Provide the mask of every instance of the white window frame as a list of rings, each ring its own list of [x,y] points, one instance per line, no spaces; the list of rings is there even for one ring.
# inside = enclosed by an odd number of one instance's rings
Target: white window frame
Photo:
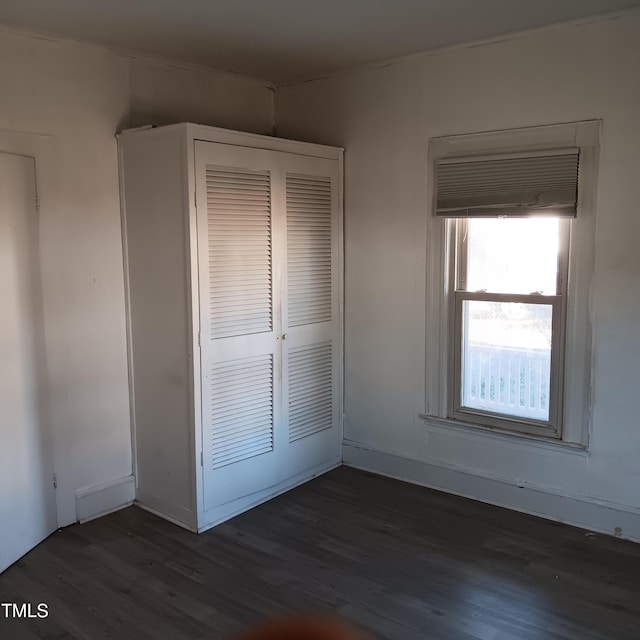
[[[530,294],[520,294],[468,291],[466,285],[466,243],[468,219],[451,219],[447,226],[452,238],[449,245],[456,248],[450,252],[449,276],[451,280],[449,289],[452,293],[449,304],[450,332],[448,357],[449,387],[453,391],[448,398],[448,416],[455,420],[553,438],[561,438],[562,426],[562,409],[564,369],[564,353],[566,306],[565,284],[568,274],[571,220],[563,219],[559,221],[559,247],[556,290],[556,295]],[[462,378],[463,374],[462,355],[463,302],[475,300],[493,302],[521,302],[531,304],[544,304],[552,307],[552,339],[549,411],[549,420],[545,422],[466,407],[462,406]]]
[[[586,449],[589,441],[591,409],[591,370],[592,338],[589,299],[594,259],[596,185],[601,120],[436,138],[429,140],[428,159],[427,281],[426,304],[426,380],[425,411],[420,416],[430,425],[502,432],[510,436],[541,439]],[[443,159],[477,157],[495,154],[525,154],[574,148],[580,149],[579,188],[576,219],[561,220],[561,245],[570,249],[559,253],[558,296],[539,296],[540,301],[554,306],[555,359],[552,363],[552,387],[556,395],[551,408],[549,422],[537,424],[529,419],[503,418],[498,415],[459,407],[460,389],[460,336],[454,329],[463,325],[459,316],[463,299],[484,299],[482,294],[459,291],[456,275],[456,232],[465,222],[435,216],[436,195],[434,191],[435,163]],[[508,294],[509,301],[519,298],[530,303],[538,302],[536,295],[516,296]],[[489,294],[494,300],[498,294]]]

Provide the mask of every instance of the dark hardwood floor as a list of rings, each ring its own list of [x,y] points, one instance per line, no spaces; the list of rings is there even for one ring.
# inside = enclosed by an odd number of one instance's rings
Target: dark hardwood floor
[[[7,620],[0,615],[1,640],[130,638],[135,639],[227,639],[264,617],[284,612],[334,611],[370,631],[373,638],[463,640],[640,639],[640,545],[619,540],[342,467],[197,537],[138,508],[129,508],[103,518],[57,532],[0,576],[0,602],[48,603],[48,619]]]

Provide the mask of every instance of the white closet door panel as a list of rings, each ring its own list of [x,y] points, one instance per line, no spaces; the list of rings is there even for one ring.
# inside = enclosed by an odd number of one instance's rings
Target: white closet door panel
[[[213,365],[211,371],[211,384],[216,393],[211,397],[210,411],[211,423],[210,440],[207,444],[207,450],[210,456],[208,463],[213,470],[266,453],[273,451],[273,412],[274,408],[273,387],[273,357],[268,354]]]
[[[339,413],[341,377],[340,306],[340,194],[337,162],[307,157],[290,157],[283,161],[286,201],[286,258],[283,297],[283,330],[287,337],[283,342],[284,392],[284,409],[288,428],[287,439],[287,468],[294,474],[339,458],[342,438]]]
[[[333,426],[333,418],[332,414],[333,398],[332,343],[330,341],[288,349],[289,400],[289,441],[293,442]]]
[[[270,177],[269,171],[256,171],[245,168],[223,169],[208,164],[205,168],[208,242],[209,308],[210,335],[213,339],[270,331],[273,326],[272,310],[273,306],[271,257],[272,253]]]
[[[204,506],[207,510],[272,486],[281,479],[276,446],[282,425],[281,413],[280,282],[274,268],[274,255],[282,250],[282,242],[274,215],[278,202],[274,152],[196,141],[196,195],[199,273],[202,407],[202,451]]]
[[[287,286],[288,326],[293,327],[314,323],[330,321],[332,317],[332,189],[330,176],[315,176],[287,173],[286,178],[287,224]]]

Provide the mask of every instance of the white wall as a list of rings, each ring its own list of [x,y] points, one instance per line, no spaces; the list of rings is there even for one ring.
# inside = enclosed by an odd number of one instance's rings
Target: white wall
[[[129,68],[131,97],[130,127],[153,123],[159,126],[184,121],[264,134],[271,134],[274,122],[273,111],[273,92],[266,84],[239,76],[205,69],[164,63],[152,58],[138,57],[131,59]]]
[[[130,475],[132,470],[125,326],[125,314],[116,145],[115,132],[130,122],[163,124],[185,120],[270,134],[273,120],[272,93],[267,86],[241,77],[176,66],[146,58],[134,58],[105,49],[2,30],[0,34],[0,131],[48,134],[48,161],[38,167],[38,181],[41,186],[41,241],[46,339],[60,526],[76,521],[76,491],[80,490],[83,518],[92,516],[92,487],[107,485],[105,491],[96,494],[96,508],[105,509],[122,495],[122,485],[115,482]]]
[[[281,136],[345,146],[346,338],[346,461],[454,492],[611,532],[619,526],[621,535],[640,539],[640,426],[637,389],[640,366],[640,250],[640,120],[640,18],[637,13],[617,19],[547,29],[480,46],[453,49],[356,70],[280,89],[277,104],[277,132]],[[425,329],[430,310],[425,311],[426,245],[426,148],[429,137],[556,123],[603,118],[597,211],[596,262],[590,311],[594,327],[593,414],[590,451],[586,454],[509,437],[426,426],[417,416],[425,410]]]

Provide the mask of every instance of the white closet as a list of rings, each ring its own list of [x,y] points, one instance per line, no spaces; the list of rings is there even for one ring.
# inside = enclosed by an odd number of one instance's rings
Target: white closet
[[[128,131],[119,136],[125,261],[127,275],[129,354],[138,504],[190,529],[200,532],[246,509],[339,464],[341,458],[342,372],[342,243],[341,190],[342,150],[334,148],[187,124]]]

